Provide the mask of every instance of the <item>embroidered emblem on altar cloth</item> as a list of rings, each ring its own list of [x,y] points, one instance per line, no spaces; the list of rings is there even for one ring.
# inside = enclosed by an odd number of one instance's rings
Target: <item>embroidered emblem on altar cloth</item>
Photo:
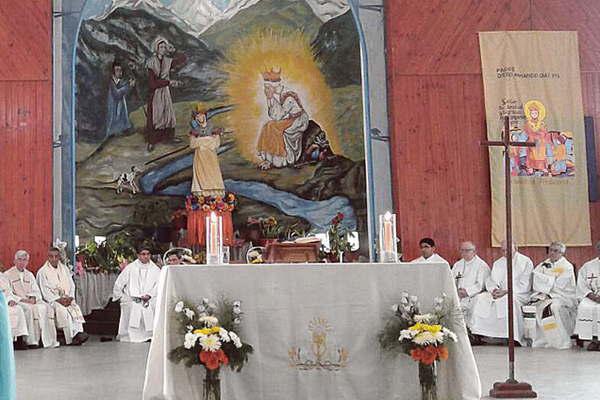
[[[349,354],[348,350],[343,347],[336,347],[330,348],[330,340],[327,338],[332,336],[333,328],[325,318],[315,317],[308,323],[308,330],[311,340],[310,349],[304,349],[300,347],[291,347],[288,351],[290,367],[300,370],[317,370],[336,371],[347,366]]]

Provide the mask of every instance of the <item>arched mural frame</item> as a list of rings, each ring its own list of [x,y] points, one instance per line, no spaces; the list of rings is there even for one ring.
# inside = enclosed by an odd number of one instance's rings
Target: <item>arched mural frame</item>
[[[369,248],[370,261],[375,261],[377,215],[393,208],[391,189],[389,142],[387,123],[387,106],[385,56],[384,11],[383,1],[348,0],[359,37],[361,56],[362,97],[363,107],[363,131],[365,151]],[[55,0],[53,5],[54,9],[54,41],[62,44],[58,47],[69,59],[65,62],[62,57],[55,57],[54,68],[54,77],[60,84],[55,84],[55,107],[54,114],[59,123],[55,124],[54,135],[59,146],[58,152],[55,156],[54,175],[55,208],[54,213],[54,237],[60,237],[67,242],[70,249],[74,248],[76,229],[76,207],[75,188],[76,176],[75,137],[76,123],[75,116],[76,94],[75,75],[77,43],[81,26],[89,0]],[[385,172],[374,178],[375,158],[379,161],[378,171],[383,164]],[[369,41],[369,31],[379,27],[379,37],[371,37],[371,47]],[[374,71],[379,86],[376,90],[372,84],[371,75]],[[371,63],[370,55],[379,56],[378,62]],[[62,98],[59,112],[57,112],[57,100]],[[59,203],[56,197],[59,192],[61,197]],[[377,103],[377,107],[372,107],[373,100]],[[374,43],[380,47],[372,49]],[[379,115],[373,115],[375,108]],[[70,79],[65,80],[66,72]],[[65,72],[65,63],[69,68]],[[375,118],[377,125],[372,124]],[[379,24],[374,25],[373,20]],[[364,22],[370,19],[370,23]]]

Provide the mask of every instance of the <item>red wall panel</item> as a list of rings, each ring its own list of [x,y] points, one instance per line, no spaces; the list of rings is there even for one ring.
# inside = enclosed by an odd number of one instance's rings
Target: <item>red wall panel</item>
[[[577,30],[579,35],[585,115],[593,116],[600,127],[600,42],[600,2],[577,0],[455,0],[451,1],[435,0],[416,2],[409,0],[386,1],[386,25],[388,52],[389,101],[394,189],[394,197],[405,259],[418,257],[418,239],[429,235],[436,240],[441,255],[454,262],[459,256],[457,251],[460,241],[473,240],[479,248],[479,255],[489,262],[499,256],[499,249],[492,249],[490,244],[491,210],[488,152],[478,144],[486,135],[483,89],[478,40],[478,31],[511,30]],[[593,240],[600,240],[600,202],[589,205]],[[592,247],[569,249],[568,257],[579,266],[595,254]],[[544,248],[528,248],[522,250],[538,263],[546,253]],[[597,152],[600,156],[600,139],[597,134]]]
[[[0,60],[0,159],[2,163],[0,170],[0,261],[6,267],[11,265],[14,252],[19,249],[27,249],[31,254],[31,268],[36,271],[45,258],[48,245],[52,239],[52,86],[50,78],[52,62],[51,45],[51,0],[25,2],[0,1],[0,52],[3,56]]]

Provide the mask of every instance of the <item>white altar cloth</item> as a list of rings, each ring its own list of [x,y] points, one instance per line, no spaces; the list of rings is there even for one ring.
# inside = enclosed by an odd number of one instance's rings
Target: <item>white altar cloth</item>
[[[202,381],[204,377],[204,366],[185,368],[182,364],[176,365],[167,359],[169,351],[179,345],[182,339],[177,334],[173,311],[176,302],[184,298],[198,304],[202,298],[216,299],[221,295],[242,302],[243,318],[240,336],[255,349],[241,373],[232,372],[228,367],[221,368],[221,399],[226,400],[336,400],[399,399],[414,400],[420,398],[417,363],[405,355],[391,356],[382,352],[376,337],[392,312],[391,305],[398,302],[402,291],[419,296],[422,312],[431,311],[433,298],[445,293],[458,305],[454,282],[447,264],[397,264],[316,264],[197,266],[169,266],[162,269],[153,338],[148,358],[144,389],[144,400],[202,399]],[[481,392],[479,376],[463,320],[451,328],[459,336],[459,342],[450,346],[450,359],[439,363],[438,388],[439,398],[445,400],[480,399]],[[335,364],[341,347],[349,353],[346,365],[336,369],[299,369],[291,362],[289,352],[292,348],[300,349],[303,360],[315,359],[311,350],[312,338],[309,324],[316,319],[325,320],[328,327],[326,360]]]

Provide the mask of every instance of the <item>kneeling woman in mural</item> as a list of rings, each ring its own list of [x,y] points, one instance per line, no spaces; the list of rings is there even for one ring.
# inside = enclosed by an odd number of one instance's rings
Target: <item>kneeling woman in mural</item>
[[[303,135],[309,124],[309,118],[301,103],[298,93],[291,91],[284,91],[281,75],[281,69],[262,72],[264,84],[264,91],[267,102],[269,121],[265,123],[261,130],[257,147],[258,155],[262,162],[258,165],[262,169],[268,169],[274,166],[278,168],[293,165],[297,162],[302,154],[302,143]]]
[[[193,165],[193,176],[191,192],[194,194],[204,196],[222,196],[225,194],[223,181],[218,159],[217,152],[220,145],[220,137],[221,129],[215,129],[212,124],[207,118],[206,110],[202,109],[199,104],[192,112],[192,119],[190,123],[191,128],[190,133],[190,147],[195,150]]]

